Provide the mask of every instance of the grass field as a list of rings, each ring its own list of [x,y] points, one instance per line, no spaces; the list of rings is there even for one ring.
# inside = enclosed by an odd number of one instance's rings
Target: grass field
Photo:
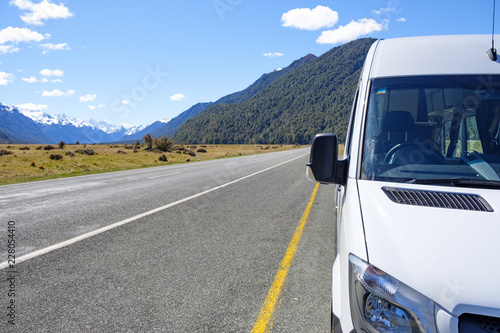
[[[0,185],[90,174],[139,168],[199,161],[285,150],[298,148],[298,146],[284,145],[229,145],[175,146],[173,152],[147,151],[144,146],[126,145],[64,145],[63,149],[56,145],[34,145],[0,144]]]

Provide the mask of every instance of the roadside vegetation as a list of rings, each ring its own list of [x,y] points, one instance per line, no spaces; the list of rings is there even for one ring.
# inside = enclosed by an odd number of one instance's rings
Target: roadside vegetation
[[[67,144],[62,142],[57,145],[9,144],[0,144],[0,185],[83,175],[106,172],[191,162],[271,152],[297,148],[298,145],[174,145],[165,137],[152,139],[144,144],[114,145],[101,145]]]

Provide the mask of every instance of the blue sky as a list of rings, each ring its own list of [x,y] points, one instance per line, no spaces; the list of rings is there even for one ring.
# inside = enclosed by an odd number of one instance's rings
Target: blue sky
[[[293,61],[310,53],[319,56],[334,47],[360,37],[388,38],[423,35],[491,33],[493,1],[361,0],[316,1],[274,0],[145,0],[141,1],[123,0],[5,0],[0,2],[0,103],[43,111],[52,115],[64,113],[68,116],[86,120],[92,118],[115,124],[147,125],[159,119],[172,118],[199,102],[214,101],[225,95],[246,88],[263,74],[288,65]]]

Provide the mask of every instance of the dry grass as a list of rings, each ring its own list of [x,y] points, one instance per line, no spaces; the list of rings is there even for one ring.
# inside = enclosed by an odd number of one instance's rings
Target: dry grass
[[[182,149],[169,153],[144,150],[144,146],[135,147],[131,145],[66,145],[61,150],[57,145],[53,145],[54,149],[50,150],[44,150],[45,145],[14,145],[0,144],[0,185],[90,174],[156,166],[207,160],[277,151],[298,148],[290,145],[285,146],[273,145],[219,145],[197,146],[175,146]],[[204,148],[207,152],[199,152],[197,157],[188,154],[195,154],[196,150]],[[91,150],[96,154],[90,155],[79,153],[77,151],[83,152]],[[167,161],[162,161],[162,154],[166,157]]]

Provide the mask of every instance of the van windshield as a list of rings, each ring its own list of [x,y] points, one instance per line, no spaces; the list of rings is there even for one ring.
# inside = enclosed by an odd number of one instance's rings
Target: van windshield
[[[489,182],[500,184],[500,76],[485,75],[481,76],[452,76],[407,77],[374,79],[371,83],[363,144],[362,179],[421,183],[437,183],[442,179],[444,184],[453,182],[448,180],[471,180],[477,184]]]

